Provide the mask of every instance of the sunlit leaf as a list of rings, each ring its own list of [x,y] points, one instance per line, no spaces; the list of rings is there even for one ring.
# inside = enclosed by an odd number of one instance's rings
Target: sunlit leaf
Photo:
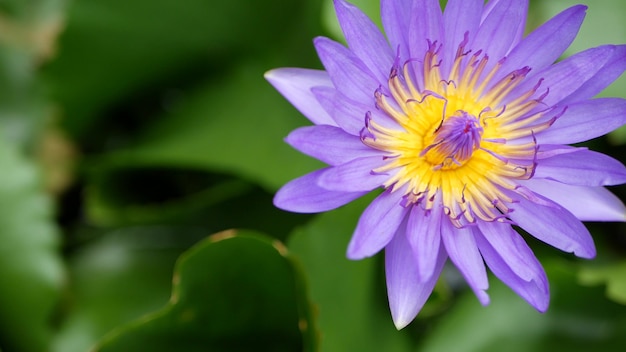
[[[15,148],[0,138],[0,164],[2,168],[0,175],[0,258],[0,347],[7,351],[37,352],[46,350],[51,336],[52,329],[51,322],[53,310],[57,304],[64,279],[64,268],[58,251],[59,247],[58,231],[53,222],[53,207],[49,198],[44,194],[37,169],[20,155]]]
[[[594,266],[590,265],[582,268],[578,273],[580,282],[585,285],[606,285],[606,293],[609,298],[619,303],[626,305],[626,260],[614,263]]]

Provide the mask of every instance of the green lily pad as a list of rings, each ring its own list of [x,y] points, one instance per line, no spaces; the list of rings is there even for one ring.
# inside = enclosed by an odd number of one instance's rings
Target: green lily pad
[[[309,304],[298,267],[282,244],[265,236],[246,231],[228,231],[209,237],[181,256],[175,269],[173,291],[168,305],[161,310],[111,332],[95,347],[93,351],[134,351],[138,350],[161,351],[315,351],[315,332]]]
[[[59,329],[54,338],[51,351],[58,352],[83,352],[93,345],[106,333],[116,327],[130,322],[144,315],[157,310],[167,303],[171,289],[171,278],[176,259],[188,248],[202,238],[206,232],[182,226],[134,226],[111,231],[78,230],[72,235],[83,240],[72,245],[68,260],[70,283],[69,294],[63,306],[63,317]]]

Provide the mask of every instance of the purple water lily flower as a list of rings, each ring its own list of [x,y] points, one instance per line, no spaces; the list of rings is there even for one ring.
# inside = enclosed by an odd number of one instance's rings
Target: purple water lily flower
[[[567,145],[599,137],[626,123],[626,100],[618,98],[592,98],[626,70],[626,45],[608,45],[592,48],[555,63],[574,39],[585,16],[586,6],[575,6],[565,10],[524,38],[528,0],[449,0],[443,13],[437,0],[382,0],[381,13],[386,36],[357,8],[342,0],[335,0],[335,8],[348,48],[323,36],[313,42],[326,71],[283,67],[266,73],[266,79],[315,125],[294,130],[285,140],[295,148],[330,165],[287,183],[275,196],[276,207],[306,214],[331,210],[377,189],[383,190],[362,214],[346,253],[350,259],[366,258],[385,248],[386,276],[390,307],[394,323],[399,330],[412,321],[427,300],[448,258],[458,269],[483,305],[489,304],[487,268],[539,311],[545,311],[549,303],[549,288],[545,272],[527,244],[511,225],[516,225],[547,244],[585,259],[596,256],[593,240],[581,221],[626,221],[626,209],[620,200],[602,186],[626,183],[626,168],[619,162],[603,154]]]

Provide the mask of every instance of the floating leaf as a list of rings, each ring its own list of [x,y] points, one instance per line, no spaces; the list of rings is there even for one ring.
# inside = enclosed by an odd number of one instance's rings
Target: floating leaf
[[[167,303],[171,287],[171,277],[176,258],[193,244],[203,237],[206,232],[180,226],[175,227],[157,226],[140,226],[93,234],[84,230],[75,236],[92,239],[83,241],[72,252],[68,260],[71,283],[70,290],[71,294],[64,308],[65,315],[59,332],[55,337],[52,350],[56,352],[83,352],[93,345],[104,334],[119,325],[128,323],[148,313],[158,309]]]
[[[164,309],[111,332],[96,346],[95,351],[134,351],[138,350],[161,351],[315,351],[314,326],[303,282],[298,269],[283,245],[264,236],[246,231],[228,231],[210,237],[181,256],[175,270],[173,292],[169,304]]]

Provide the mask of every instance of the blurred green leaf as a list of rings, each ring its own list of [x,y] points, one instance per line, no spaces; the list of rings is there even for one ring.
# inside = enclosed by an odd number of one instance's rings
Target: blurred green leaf
[[[196,215],[223,201],[236,199],[255,203],[244,227],[254,220],[265,224],[260,229],[276,234],[267,224],[271,218],[279,216],[267,198],[267,194],[292,178],[322,165],[303,157],[284,143],[283,138],[295,127],[307,124],[306,120],[263,79],[263,72],[282,63],[315,62],[311,41],[318,17],[319,0],[300,2],[277,0],[260,3],[248,0],[214,3],[194,0],[181,6],[171,1],[148,2],[140,0],[118,6],[98,0],[90,2],[75,2],[70,13],[68,28],[60,42],[61,54],[46,70],[47,77],[64,110],[64,125],[85,151],[87,211],[90,220],[99,225],[119,226],[175,220]],[[168,181],[181,174],[230,175],[235,177],[198,188],[163,200],[163,196],[176,191]],[[258,186],[263,186],[262,197],[250,197],[251,192],[258,192]],[[92,154],[111,150],[100,157]],[[275,224],[293,223],[276,219]]]
[[[315,333],[304,285],[298,269],[283,245],[264,236],[245,231],[228,231],[210,237],[181,256],[175,270],[173,291],[169,305],[160,311],[136,321],[107,335],[94,350],[99,351],[178,351],[315,351]]]
[[[93,172],[90,178],[91,183],[88,191],[87,206],[90,218],[98,224],[112,226],[170,221],[175,221],[196,212],[205,211],[208,207],[247,193],[253,186],[243,181],[201,171],[195,171],[187,169],[177,170],[173,168],[128,168],[115,169],[111,172]]]
[[[171,290],[171,278],[176,258],[207,232],[191,228],[155,226],[125,228],[100,234],[94,239],[80,243],[69,258],[71,289],[64,308],[65,316],[60,330],[55,338],[52,350],[58,352],[83,352],[93,345],[103,335],[115,327],[129,322],[166,304]]]
[[[623,260],[618,262],[596,266],[587,265],[579,270],[578,275],[581,284],[592,286],[593,285],[606,285],[606,293],[607,297],[619,303],[626,305],[626,261]]]
[[[321,333],[321,351],[335,352],[346,351],[408,351],[411,342],[406,331],[396,331],[390,315],[385,292],[385,284],[382,274],[383,263],[376,257],[359,261],[349,261],[345,255],[348,243],[360,214],[369,196],[365,199],[331,212],[320,215],[308,225],[301,228],[293,233],[288,243],[288,247],[302,262],[310,283],[312,300],[317,307],[319,314],[319,326]]]
[[[0,133],[3,139],[21,146],[32,144],[35,134],[40,131],[45,117],[44,104],[42,97],[37,93],[36,80],[34,73],[34,58],[31,54],[0,44],[0,123],[2,127]]]
[[[0,13],[6,15],[19,21],[40,20],[47,17],[51,17],[57,14],[62,8],[66,1],[67,0],[30,0],[26,1],[22,0],[2,0],[0,3]]]
[[[1,133],[5,139],[22,146],[32,146],[36,137],[41,130],[47,114],[45,103],[39,84],[38,69],[40,64],[51,56],[54,50],[55,39],[63,23],[63,11],[64,0],[41,0],[27,1],[10,0],[0,2],[0,122],[2,126]]]
[[[428,352],[439,351],[478,351],[482,352],[497,351],[535,351],[539,352],[560,351],[622,351],[626,341],[626,307],[607,300],[600,287],[590,288],[577,285],[574,265],[554,260],[545,265],[551,286],[552,296],[551,306],[545,314],[539,313],[498,280],[491,276],[489,293],[491,300],[490,306],[482,307],[471,292],[467,292],[451,310],[435,325],[419,350]]]
[[[240,0],[222,1],[188,0],[183,3],[170,0],[93,0],[89,1],[74,1],[69,12],[67,28],[60,39],[58,57],[45,69],[46,77],[54,96],[59,100],[64,111],[64,124],[72,136],[86,142],[95,136],[100,136],[103,126],[109,126],[108,120],[115,119],[117,114],[110,108],[128,99],[139,99],[159,87],[164,88],[162,105],[168,105],[171,97],[182,90],[178,87],[179,80],[187,80],[191,85],[202,79],[221,75],[224,69],[243,58],[257,57],[263,51],[282,50],[295,33],[308,32],[311,20],[303,16],[315,2],[298,2],[287,0]],[[119,119],[120,124],[129,122]],[[300,54],[296,49],[292,55]],[[306,44],[310,45],[310,35]]]
[[[0,252],[0,346],[7,351],[37,352],[46,350],[51,336],[52,329],[50,325],[53,309],[57,305],[64,278],[64,268],[58,253],[59,245],[58,231],[53,222],[53,207],[51,201],[43,192],[37,169],[20,155],[14,146],[8,144],[0,137],[0,164],[2,168],[0,175],[0,240],[2,244]]]
[[[136,167],[120,168],[92,173],[86,199],[86,208],[91,222],[103,226],[125,226],[155,224],[172,224],[201,227],[211,234],[231,228],[244,228],[258,230],[265,233],[270,233],[280,240],[284,239],[293,227],[306,221],[311,216],[284,212],[272,206],[272,195],[250,182],[224,175],[200,170],[159,167]],[[245,205],[245,216],[242,216],[242,205]]]
[[[306,124],[305,119],[262,79],[263,69],[258,63],[249,62],[241,65],[220,82],[213,82],[201,87],[176,111],[154,122],[136,141],[133,147],[108,154],[94,161],[95,167],[101,168],[99,172],[111,172],[117,169],[136,166],[185,168],[230,174],[257,181],[265,189],[274,190],[291,179],[322,166],[320,162],[302,155],[287,145],[282,139],[293,129]]]

